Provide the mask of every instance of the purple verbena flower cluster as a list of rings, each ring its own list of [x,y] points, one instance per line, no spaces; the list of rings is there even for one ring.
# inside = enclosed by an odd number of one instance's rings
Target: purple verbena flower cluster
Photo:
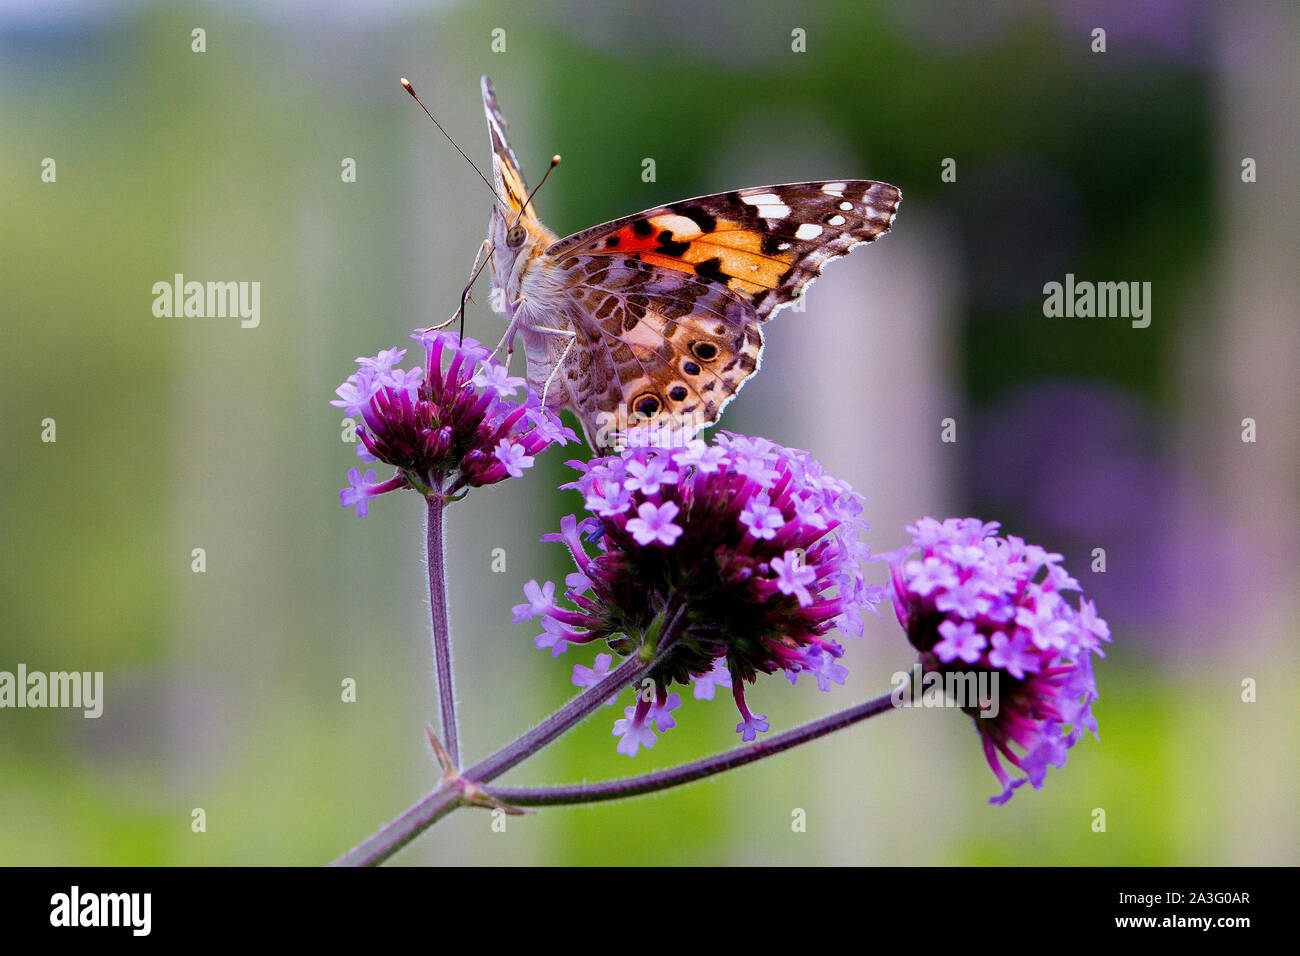
[[[920,653],[924,671],[996,671],[1000,693],[997,716],[989,718],[967,707],[980,734],[986,759],[1004,789],[989,802],[1002,805],[1026,781],[1041,789],[1048,765],[1063,767],[1068,751],[1086,731],[1098,733],[1090,705],[1098,696],[1091,668],[1091,653],[1104,657],[1103,643],[1110,641],[1110,630],[1091,601],[1081,600],[1077,608],[1061,596],[1063,591],[1082,591],[1078,582],[1061,566],[1062,557],[1014,536],[998,536],[999,524],[973,518],[938,520],[926,516],[907,528],[913,544],[889,556],[893,598],[898,617],[912,644]],[[1013,779],[1001,763],[1000,756],[1028,775]]]
[[[551,444],[578,440],[520,379],[510,376],[507,368],[493,360],[488,349],[470,338],[461,343],[455,334],[429,330],[412,335],[427,351],[423,365],[408,369],[396,368],[407,350],[392,348],[371,357],[357,358],[358,369],[338,390],[332,404],[361,419],[356,430],[359,438],[358,455],[368,462],[381,461],[400,469],[391,479],[376,485],[374,471],[349,470],[349,487],[339,492],[343,507],[356,507],[358,516],[365,516],[371,496],[405,487],[452,496],[464,488],[487,485],[520,475],[533,464],[536,454]],[[525,391],[523,402],[511,399],[521,386]]]
[[[559,532],[542,538],[567,543],[579,570],[568,577],[567,607],[557,604],[554,583],[527,582],[526,602],[513,609],[516,622],[541,617],[544,631],[534,642],[557,657],[569,645],[605,641],[617,654],[630,654],[673,613],[682,612],[678,640],[651,674],[656,693],[640,695],[615,726],[620,752],[632,755],[676,723],[670,712],[681,704],[669,686],[693,684],[696,698],[713,699],[716,686],[730,687],[742,720],[736,728],[746,742],[770,727],[764,715],[751,714],[742,688],[760,673],[812,674],[823,691],[844,680],[848,670],[837,663],[844,649],[826,634],[834,627],[860,636],[863,610],[876,608],[885,588],[867,583],[862,568],[871,555],[859,535],[866,529],[861,498],[806,453],[762,439],[723,433],[713,445],[697,438],[667,447],[644,445],[586,463],[570,462],[582,476],[568,487],[581,491],[589,517],[566,516]],[[588,687],[610,668],[611,657],[599,655],[595,668],[575,667],[574,683]]]

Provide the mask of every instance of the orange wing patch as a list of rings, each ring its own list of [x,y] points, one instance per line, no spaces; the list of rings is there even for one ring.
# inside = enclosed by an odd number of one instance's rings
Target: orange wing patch
[[[763,290],[777,288],[796,257],[791,243],[786,243],[786,250],[765,250],[767,234],[729,220],[712,220],[708,232],[692,218],[669,211],[639,219],[606,236],[596,244],[595,250],[640,259],[649,264],[693,274],[724,283],[733,290],[749,297]]]

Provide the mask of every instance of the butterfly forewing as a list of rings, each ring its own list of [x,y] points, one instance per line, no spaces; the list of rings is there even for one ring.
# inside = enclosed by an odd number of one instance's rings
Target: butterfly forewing
[[[528,197],[529,191],[518,162],[506,136],[506,122],[498,106],[495,92],[487,75],[481,78],[481,88],[485,113],[493,152],[493,167],[497,193],[505,204],[512,220],[519,213]],[[526,219],[536,218],[530,204]]]
[[[639,258],[649,264],[719,282],[752,303],[760,320],[768,318],[774,311],[800,295],[807,283],[818,276],[823,265],[859,244],[872,241],[889,231],[901,200],[900,191],[888,184],[862,180],[801,183],[756,187],[686,200],[655,208],[563,238],[547,251],[557,259],[579,253]]]

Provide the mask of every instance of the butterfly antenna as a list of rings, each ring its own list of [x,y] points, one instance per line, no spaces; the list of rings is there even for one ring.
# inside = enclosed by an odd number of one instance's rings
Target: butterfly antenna
[[[462,157],[466,160],[485,183],[494,196],[497,203],[503,205],[500,198],[492,184],[478,167],[467,155],[441,125],[421,100],[411,84],[407,78],[401,77],[400,82],[403,87],[411,96]]]
[[[557,154],[552,157],[549,167],[539,183],[529,194],[514,222],[511,227],[518,224],[524,213],[528,208],[534,197],[548,178],[551,172],[561,161],[561,156]]]

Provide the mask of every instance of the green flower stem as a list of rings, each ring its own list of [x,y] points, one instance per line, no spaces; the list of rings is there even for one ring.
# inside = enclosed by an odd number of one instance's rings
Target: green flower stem
[[[874,716],[893,710],[892,694],[879,697],[772,737],[690,763],[640,776],[602,782],[539,788],[494,788],[491,795],[504,804],[517,807],[579,804],[614,800],[659,791],[682,785],[769,757]]]
[[[446,505],[439,484],[427,498],[427,562],[433,638],[433,648],[440,707],[443,742],[455,767],[459,767],[459,747],[452,663],[445,565],[445,545],[444,522]]]

